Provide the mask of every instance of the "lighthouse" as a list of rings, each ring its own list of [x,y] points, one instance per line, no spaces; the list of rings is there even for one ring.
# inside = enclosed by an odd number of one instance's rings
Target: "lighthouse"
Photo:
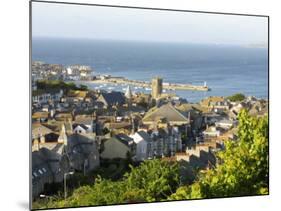
[[[205,80],[204,83],[204,87],[207,87],[207,84]]]

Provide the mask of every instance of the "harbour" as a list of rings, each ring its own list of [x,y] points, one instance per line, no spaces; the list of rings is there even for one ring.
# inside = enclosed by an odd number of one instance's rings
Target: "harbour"
[[[126,78],[122,77],[101,76],[100,76],[90,81],[97,84],[103,84],[120,85],[124,85],[122,84],[134,86],[136,88],[143,88],[147,90],[151,89],[152,83],[138,80],[130,80]],[[170,90],[182,90],[201,91],[208,91],[212,90],[206,85],[206,81],[203,85],[181,84],[179,83],[163,83],[163,89]]]

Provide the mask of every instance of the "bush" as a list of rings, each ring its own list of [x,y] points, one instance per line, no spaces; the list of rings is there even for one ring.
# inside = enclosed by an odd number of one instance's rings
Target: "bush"
[[[242,101],[245,99],[245,95],[242,94],[242,93],[239,93],[235,94],[231,96],[230,96],[226,98],[233,102],[237,102]]]
[[[65,200],[61,198],[56,200],[48,201],[42,201],[38,200],[34,205],[38,208],[45,208],[68,207],[82,206],[103,205],[127,203],[159,201],[164,200],[178,189],[179,173],[178,164],[156,159],[156,160],[147,161],[143,162],[140,166],[136,167],[131,166],[131,172],[126,174],[121,180],[115,181],[108,179],[103,179],[99,176],[96,177],[94,185],[88,185],[82,186],[72,192],[74,193]]]
[[[38,80],[37,82],[36,80],[37,89],[42,90],[46,90],[61,89],[67,92],[70,90],[74,90],[87,91],[88,89],[89,88],[85,85],[80,85],[80,87],[78,87],[72,82],[67,83],[61,80]]]
[[[227,141],[225,145],[226,147],[225,151],[220,152],[217,156],[222,162],[214,169],[201,174],[196,182],[190,186],[182,187],[178,189],[176,193],[172,195],[169,199],[174,200],[184,199],[203,198],[226,197],[249,195],[259,195],[268,193],[268,173],[269,168],[268,163],[268,117],[259,118],[250,116],[245,110],[242,110],[239,115],[238,135],[239,141],[235,142],[231,141]]]

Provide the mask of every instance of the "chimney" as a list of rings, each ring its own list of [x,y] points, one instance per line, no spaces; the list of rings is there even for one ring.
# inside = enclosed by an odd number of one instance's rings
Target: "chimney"
[[[131,115],[131,121],[132,129],[131,133],[134,134],[135,132],[135,123],[133,115]]]
[[[33,142],[33,151],[39,151],[40,149],[40,145],[38,139],[38,137],[36,137]]]
[[[63,123],[62,128],[60,132],[59,138],[58,139],[58,143],[64,143],[62,144],[67,145],[67,138],[68,138],[66,133],[65,124],[64,125]]]
[[[40,137],[40,144],[44,144],[45,142],[45,136],[41,134]]]
[[[55,111],[56,110],[52,109],[51,108],[50,113],[51,118],[53,118],[55,113]]]

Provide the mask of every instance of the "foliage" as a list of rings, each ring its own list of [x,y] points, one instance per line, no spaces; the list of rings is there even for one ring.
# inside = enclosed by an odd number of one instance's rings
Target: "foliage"
[[[85,85],[81,84],[80,83],[79,90],[83,91],[87,91],[88,89],[89,88]]]
[[[128,189],[139,189],[143,190],[143,193],[145,197],[146,201],[157,201],[166,198],[174,192],[179,185],[178,183],[179,179],[179,167],[177,163],[171,163],[164,161],[154,160],[156,161],[145,161],[137,168],[131,167],[131,171],[129,174],[125,175]]]
[[[126,203],[130,203],[161,200],[165,199],[174,192],[179,187],[178,184],[179,177],[178,164],[156,159],[143,162],[140,166],[136,167],[131,166],[131,172],[126,174],[120,181],[113,181],[109,179],[103,179],[99,176],[96,177],[94,185],[90,185],[82,186],[74,191],[72,195],[65,200],[61,198],[57,199],[52,198],[48,201],[38,201],[33,204],[33,208],[43,208],[68,207],[98,205],[102,205]]]
[[[266,117],[260,118],[252,117],[243,109],[239,115],[239,120],[238,135],[239,139],[237,142],[231,141],[227,141],[225,145],[226,149],[217,155],[220,162],[215,169],[207,171],[201,174],[195,183],[188,187],[182,187],[178,189],[176,193],[172,195],[169,199],[174,200],[184,199],[203,198],[223,197],[249,195],[268,194],[268,118]]]
[[[245,95],[241,94],[243,93],[238,93],[236,94],[235,94],[231,96],[227,97],[229,98],[226,98],[233,102],[237,102],[242,101],[245,99]]]
[[[89,88],[85,85],[80,85],[80,87],[78,87],[72,82],[68,82],[68,83],[61,80],[38,80],[37,82],[36,80],[37,89],[42,90],[63,89],[66,93],[67,92],[70,90],[76,90],[87,91],[88,89]]]

